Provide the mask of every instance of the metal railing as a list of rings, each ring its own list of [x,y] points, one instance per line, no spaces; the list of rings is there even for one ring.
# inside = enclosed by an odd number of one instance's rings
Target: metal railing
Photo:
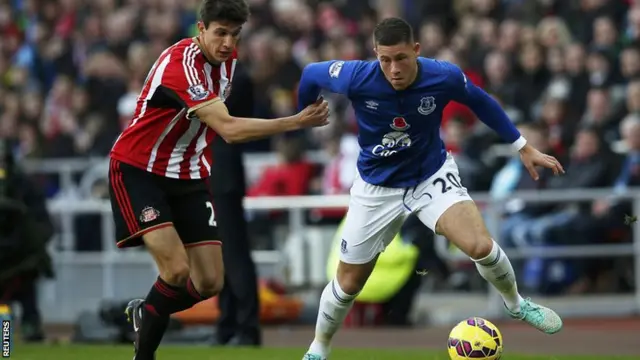
[[[22,161],[20,165],[27,173],[57,175],[61,189],[71,189],[76,187],[74,177],[87,171],[97,165],[106,163],[105,169],[108,169],[108,159],[104,157],[92,157],[90,158],[65,158],[40,160],[30,159]],[[243,155],[243,159],[246,171],[246,175],[249,180],[256,180],[265,166],[275,164],[279,161],[276,153],[248,153]],[[326,153],[322,151],[308,151],[305,155],[308,160],[314,163],[323,164],[328,161]],[[106,170],[104,176],[106,178]]]
[[[510,195],[507,199],[497,200],[493,199],[487,194],[473,195],[475,201],[483,203],[487,206],[483,209],[489,231],[496,237],[501,220],[502,206],[511,199],[518,199],[528,203],[567,203],[600,200],[604,199],[612,201],[619,200],[630,200],[632,204],[633,214],[640,215],[640,188],[630,188],[623,193],[615,192],[611,189],[580,189],[533,191],[521,191]],[[544,258],[548,259],[559,258],[591,258],[614,257],[634,257],[634,264],[635,312],[640,311],[640,222],[632,223],[633,242],[629,244],[600,244],[555,246],[551,249],[535,247],[521,247],[505,250],[510,259]],[[504,313],[500,295],[493,287],[489,287],[488,316],[498,316]],[[436,249],[439,256],[450,259],[466,258],[466,256],[458,254],[452,254],[448,249],[448,241],[439,235],[436,239]]]
[[[324,208],[347,208],[349,200],[348,194],[337,196],[301,196],[246,198],[245,203],[246,210],[283,210],[289,212],[289,232],[286,251],[254,251],[253,256],[258,264],[267,264],[288,267],[290,276],[287,280],[289,285],[324,286],[326,258],[311,249],[319,245],[310,243],[309,229],[305,222],[304,212],[309,209]],[[48,202],[50,212],[63,216],[73,216],[77,214],[102,214],[103,252],[95,253],[78,253],[73,250],[74,241],[72,237],[73,229],[63,227],[69,222],[62,222],[61,236],[63,240],[60,247],[54,254],[55,262],[61,264],[101,264],[102,278],[102,296],[106,299],[114,298],[115,270],[124,264],[148,264],[149,269],[153,268],[153,261],[143,252],[123,252],[116,249],[114,239],[114,226],[111,216],[111,208],[108,201],[70,201],[61,200]],[[640,311],[640,222],[633,225],[634,244],[554,246],[552,252],[533,247],[506,250],[507,254],[513,259],[537,257],[554,258],[579,257],[609,257],[634,256],[635,271],[635,309]],[[633,201],[635,215],[640,213],[640,190],[634,188],[623,194],[612,195],[611,189],[597,190],[546,191],[536,192],[521,192],[513,194],[510,198],[519,198],[529,203],[550,203],[584,201],[606,198],[627,199]],[[504,201],[493,200],[486,194],[475,194],[474,199],[483,205],[483,210],[487,216],[487,226],[494,235],[499,224],[499,209]],[[441,257],[452,259],[466,259],[449,251],[447,241],[441,237],[437,237],[437,250]],[[502,312],[498,294],[493,290],[489,295],[488,308],[489,314],[496,315]],[[326,239],[325,247],[330,248],[332,237]]]
[[[70,272],[61,271],[62,275],[49,284],[48,300],[60,314],[69,311],[63,318],[67,319],[78,306],[65,305],[70,301],[80,301],[84,304],[95,304],[98,299],[111,299],[129,295],[136,284],[123,287],[117,276],[128,268],[145,269],[150,274],[156,273],[152,260],[145,252],[131,251],[117,251],[110,204],[106,201],[88,200],[60,200],[50,200],[48,206],[52,213],[60,218],[60,231],[52,249],[56,266],[69,268]],[[278,268],[284,278],[284,268],[288,268],[286,281],[291,285],[324,286],[326,258],[335,229],[329,228],[322,232],[314,232],[305,222],[305,211],[317,208],[347,208],[349,200],[348,195],[335,196],[267,197],[246,199],[246,210],[283,210],[289,213],[289,227],[286,245],[283,249],[268,251],[254,251],[253,256],[258,264]],[[555,246],[552,251],[533,247],[528,248],[506,249],[507,253],[512,259],[538,257],[546,258],[589,257],[615,257],[634,256],[635,282],[634,309],[640,312],[640,221],[633,225],[634,243],[630,244]],[[517,197],[528,203],[591,201],[606,198],[629,199],[633,201],[633,213],[640,216],[640,189],[629,189],[625,194],[613,194],[612,189],[529,192],[521,192],[511,195],[510,199]],[[104,162],[104,157],[93,159],[28,161],[23,164],[28,173],[58,174],[62,189],[77,188],[73,177]],[[102,217],[101,227],[104,252],[75,252],[74,217],[79,214],[98,214]],[[505,200],[493,200],[486,194],[472,194],[476,202],[482,205],[489,230],[496,235],[500,224],[500,210]],[[77,281],[84,276],[89,277],[91,270],[94,282],[92,294],[80,300],[71,298],[63,301],[66,285],[60,283]],[[441,237],[436,237],[436,249],[439,255],[450,260],[467,260],[463,254],[449,251],[448,241]],[[257,169],[276,160],[272,155],[245,155],[245,163],[250,164],[249,169]],[[491,291],[487,303],[488,316],[502,313],[501,304],[495,291]],[[322,153],[313,153],[309,155],[313,161],[321,163],[325,160]],[[59,289],[58,296],[53,289]]]

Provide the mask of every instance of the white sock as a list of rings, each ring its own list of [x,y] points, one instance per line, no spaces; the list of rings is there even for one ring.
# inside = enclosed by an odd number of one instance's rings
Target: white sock
[[[509,310],[516,313],[520,311],[520,302],[522,298],[518,292],[514,271],[509,259],[497,243],[493,240],[493,246],[489,255],[481,259],[472,259],[475,263],[477,269],[482,277],[489,282],[500,292],[505,304]]]
[[[316,326],[315,337],[309,349],[309,352],[320,356],[324,358],[328,357],[331,349],[331,341],[334,335],[340,327],[349,311],[357,294],[353,295],[347,294],[340,288],[338,281],[334,279],[324,289],[321,296]]]

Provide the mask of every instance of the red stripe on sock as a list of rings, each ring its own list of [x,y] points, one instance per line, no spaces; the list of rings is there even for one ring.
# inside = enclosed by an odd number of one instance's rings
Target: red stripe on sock
[[[170,289],[163,284],[159,282],[155,282],[154,286],[158,292],[159,292],[166,297],[173,299],[175,299],[178,297],[178,293]]]
[[[159,316],[158,312],[157,311],[154,306],[149,304],[145,304],[145,310],[149,313],[155,316]]]

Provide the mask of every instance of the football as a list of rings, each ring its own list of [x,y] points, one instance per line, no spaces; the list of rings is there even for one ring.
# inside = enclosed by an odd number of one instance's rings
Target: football
[[[503,341],[502,336],[498,328],[488,320],[477,317],[473,317],[460,322],[451,330],[448,340],[448,352],[451,360],[471,359],[494,360],[500,359],[503,351]]]

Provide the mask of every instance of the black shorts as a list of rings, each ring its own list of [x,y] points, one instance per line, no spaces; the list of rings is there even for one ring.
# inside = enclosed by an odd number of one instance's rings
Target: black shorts
[[[220,244],[212,199],[206,180],[199,179],[195,180],[173,179],[160,176],[111,158],[109,171],[110,197],[116,232],[117,247],[121,248],[138,246],[143,245],[142,236],[146,233],[163,227],[174,226],[185,247],[209,244]]]

